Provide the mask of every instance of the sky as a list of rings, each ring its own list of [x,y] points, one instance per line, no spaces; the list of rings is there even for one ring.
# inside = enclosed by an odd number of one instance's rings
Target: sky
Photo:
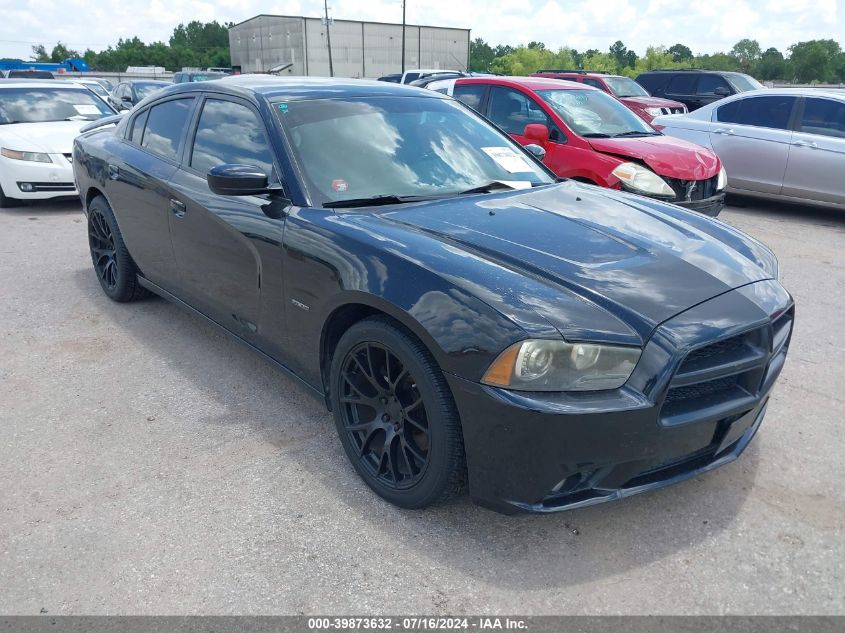
[[[764,49],[773,46],[783,51],[792,43],[809,39],[834,38],[845,44],[845,0],[557,0],[407,0],[407,23],[471,28],[473,38],[481,37],[490,43],[526,44],[536,39],[553,48],[568,46],[581,50],[592,48],[605,50],[618,39],[641,55],[648,45],[686,44],[695,52],[726,52],[741,38],[757,39]],[[295,0],[274,3],[263,0],[53,0],[0,0],[0,57],[29,58],[32,44],[44,44],[49,51],[58,40],[81,52],[88,48],[100,50],[122,38],[138,35],[144,42],[167,41],[175,26],[195,19],[203,21],[238,22],[260,13],[314,16],[322,15],[321,0]],[[330,14],[333,18],[401,22],[402,0],[329,0]]]

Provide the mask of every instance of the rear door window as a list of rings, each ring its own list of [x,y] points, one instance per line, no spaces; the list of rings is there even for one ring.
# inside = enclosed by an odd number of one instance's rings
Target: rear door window
[[[475,110],[480,112],[482,99],[486,89],[486,86],[482,84],[472,84],[468,85],[455,85],[453,92],[453,96]]]
[[[790,119],[797,97],[791,96],[780,96],[775,95],[739,99],[717,108],[717,121],[723,122],[776,129],[788,129]]]
[[[603,84],[597,80],[590,78],[585,78],[581,81],[585,84],[602,90],[607,92]]]
[[[700,77],[697,85],[696,94],[710,96],[714,95],[717,88],[723,88],[730,93],[733,92],[725,79],[721,75],[705,74]]]
[[[509,134],[523,135],[525,126],[532,123],[545,125],[551,130],[552,124],[548,116],[534,100],[520,92],[512,89],[496,86],[492,86],[489,108],[489,119]]]
[[[831,99],[806,98],[803,114],[800,123],[800,131],[806,133],[839,138],[845,138],[845,103]]]
[[[691,74],[678,74],[671,79],[666,90],[667,93],[682,95],[690,95],[695,93],[695,88],[698,77]]]
[[[190,114],[194,98],[186,98],[167,101],[150,108],[141,144],[147,150],[164,158],[174,160],[178,158],[180,145]]]
[[[131,141],[137,144],[140,144],[142,139],[147,119],[149,113],[149,109],[147,109],[136,115],[131,124],[127,138]]]

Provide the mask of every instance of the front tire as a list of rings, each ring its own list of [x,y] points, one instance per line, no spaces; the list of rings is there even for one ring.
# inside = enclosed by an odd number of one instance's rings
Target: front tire
[[[95,271],[103,292],[111,299],[117,302],[127,302],[139,299],[149,294],[138,282],[137,276],[138,270],[125,245],[112,210],[107,201],[103,197],[99,196],[92,200],[88,207],[88,225],[89,247]]]
[[[333,357],[330,372],[331,402],[337,429],[347,456],[362,479],[378,494],[393,504],[405,508],[421,508],[447,499],[459,493],[465,485],[466,471],[462,432],[459,418],[450,390],[437,363],[422,343],[393,321],[385,317],[373,317],[356,323],[340,339]]]
[[[0,188],[0,208],[9,208],[21,205],[21,201],[16,199],[10,198],[6,196],[1,187]]]

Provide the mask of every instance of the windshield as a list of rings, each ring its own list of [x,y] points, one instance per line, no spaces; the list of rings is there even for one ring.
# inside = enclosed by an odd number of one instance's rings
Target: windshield
[[[28,122],[42,122],[72,120],[94,120],[114,114],[107,104],[87,89],[79,88],[0,88],[0,124]]]
[[[728,80],[737,91],[741,92],[761,89],[765,88],[765,86],[752,77],[744,74],[736,73],[728,73],[726,76]]]
[[[421,197],[449,196],[496,181],[503,181],[516,188],[555,182],[553,178],[508,137],[502,134],[460,104],[449,99],[426,97],[372,97],[282,102],[273,105],[286,131],[296,159],[306,179],[315,205],[376,196]]]
[[[157,91],[160,90],[169,85],[164,82],[135,82],[134,87],[139,99],[143,99]]]
[[[189,75],[191,82],[200,82],[218,79],[226,76],[221,73],[207,73],[205,74],[193,74]]]
[[[650,96],[646,90],[632,79],[625,77],[605,77],[604,80],[614,95],[620,98]]]
[[[539,96],[554,109],[572,131],[581,136],[590,137],[605,137],[647,135],[658,134],[655,130],[620,102],[608,94],[597,90],[553,89],[535,91]]]
[[[103,98],[108,98],[108,92],[99,83],[95,82],[92,82],[83,84],[84,86],[99,96]]]

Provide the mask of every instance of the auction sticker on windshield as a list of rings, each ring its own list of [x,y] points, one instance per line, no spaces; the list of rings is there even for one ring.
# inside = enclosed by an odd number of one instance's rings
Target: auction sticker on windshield
[[[482,147],[481,149],[497,163],[502,168],[510,173],[527,172],[534,171],[529,163],[513,149],[508,147]]]
[[[83,104],[74,104],[73,106],[77,113],[81,115],[96,115],[101,114],[99,110],[95,105]]]

